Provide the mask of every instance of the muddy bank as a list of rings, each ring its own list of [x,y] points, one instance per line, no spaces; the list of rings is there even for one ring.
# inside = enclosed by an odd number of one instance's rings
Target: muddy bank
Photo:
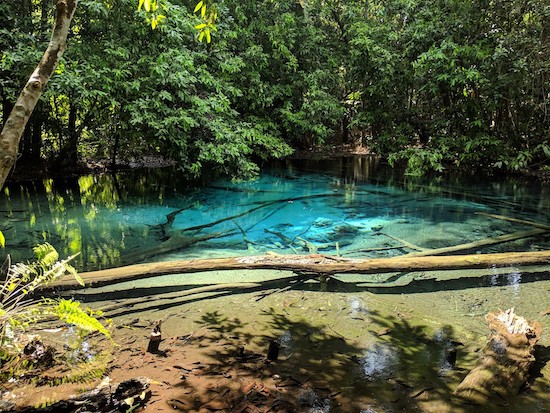
[[[451,291],[402,295],[378,295],[366,292],[323,292],[315,282],[296,290],[255,292],[237,295],[225,295],[219,291],[182,297],[167,303],[148,296],[140,305],[122,306],[109,314],[115,322],[114,338],[117,345],[109,349],[111,356],[103,376],[83,384],[31,387],[14,382],[4,390],[3,400],[16,400],[19,405],[36,406],[94,388],[106,375],[114,385],[130,378],[147,377],[150,381],[151,396],[146,411],[229,412],[245,411],[302,412],[467,412],[480,410],[456,400],[451,394],[475,363],[488,334],[483,318],[487,308],[498,304],[487,301],[491,295],[475,290]],[[543,361],[528,390],[523,392],[508,406],[491,404],[484,406],[484,411],[507,412],[528,411],[541,413],[550,402],[550,370]],[[160,355],[145,352],[153,324],[163,319]],[[279,343],[277,360],[268,361],[266,356],[271,341]],[[106,300],[89,303],[99,309],[114,302],[106,291],[98,291]],[[547,360],[549,343],[544,337],[540,344],[541,360]],[[537,313],[545,328],[550,327],[550,317]],[[539,307],[521,309],[530,317]]]

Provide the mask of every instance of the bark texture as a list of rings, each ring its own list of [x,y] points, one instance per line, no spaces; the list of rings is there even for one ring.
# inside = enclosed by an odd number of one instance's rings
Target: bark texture
[[[442,270],[476,268],[486,268],[493,265],[533,265],[550,263],[550,251],[484,254],[445,256],[432,256],[416,257],[404,256],[389,258],[367,259],[348,259],[332,256],[318,254],[304,255],[273,255],[187,260],[148,263],[83,273],[79,274],[88,287],[106,285],[127,281],[169,274],[178,274],[222,270],[249,269],[272,269],[293,271],[300,274],[326,276],[349,273],[362,274],[370,274],[409,271]],[[65,289],[84,288],[72,278],[68,276],[53,284],[48,288]]]
[[[512,309],[486,315],[491,334],[477,364],[468,374],[457,388],[453,394],[470,403],[483,404],[492,401],[501,404],[516,396],[527,380],[530,367],[535,360],[534,353],[535,345],[540,337],[542,328],[538,322],[528,322],[522,317],[517,316]]]
[[[19,144],[26,125],[45,87],[56,68],[66,48],[68,32],[77,4],[79,0],[56,0],[56,18],[50,42],[41,60],[30,77],[18,98],[6,122],[0,135],[0,188],[2,188],[17,158]]]

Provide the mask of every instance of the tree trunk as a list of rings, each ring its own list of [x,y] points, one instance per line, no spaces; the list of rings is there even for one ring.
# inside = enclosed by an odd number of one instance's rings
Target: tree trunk
[[[60,59],[66,48],[66,42],[69,28],[78,0],[56,0],[56,18],[50,42],[42,58],[32,74],[17,100],[0,134],[0,188],[3,186],[9,173],[15,162],[20,141],[26,125],[45,87],[56,68]]]
[[[454,392],[456,396],[469,403],[484,404],[488,401],[493,401],[499,404],[506,402],[517,395],[527,380],[530,367],[535,360],[534,353],[536,344],[541,335],[542,327],[538,322],[528,322],[522,317],[518,317],[513,309],[488,314],[486,318],[491,331],[491,335],[488,340],[479,360],[475,367],[471,370]]]
[[[373,274],[392,272],[460,269],[479,268],[486,268],[493,265],[497,266],[508,265],[527,265],[546,264],[550,263],[550,251],[506,253],[416,257],[405,256],[389,258],[367,259],[348,259],[317,254],[303,256],[297,255],[270,255],[227,258],[199,259],[149,263],[89,272],[80,274],[87,287],[113,284],[119,282],[153,277],[161,275],[191,273],[220,270],[253,269],[289,270],[300,273],[323,275],[328,275],[348,273]],[[83,288],[72,277],[67,276],[48,287],[59,289],[68,289]]]
[[[61,166],[76,166],[78,163],[78,144],[79,132],[76,125],[78,110],[77,104],[72,97],[70,99],[68,120],[67,131],[64,143],[58,156],[56,161],[56,165]]]

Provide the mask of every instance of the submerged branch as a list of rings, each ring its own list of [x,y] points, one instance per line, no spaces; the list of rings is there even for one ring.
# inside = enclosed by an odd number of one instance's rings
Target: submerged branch
[[[430,256],[446,254],[455,252],[475,249],[490,245],[494,245],[506,242],[519,240],[547,233],[548,231],[544,229],[535,229],[533,230],[519,231],[512,233],[484,239],[463,244],[448,247],[426,250],[419,252],[410,253],[405,256],[410,257]]]
[[[503,220],[510,222],[518,223],[530,226],[537,228],[546,229],[544,230],[550,231],[550,225],[545,224],[537,222],[526,220],[510,217],[502,215],[494,214],[483,212],[476,212],[476,214],[496,219]]]
[[[218,224],[248,215],[260,209],[273,205],[281,203],[290,203],[301,200],[316,198],[327,197],[342,196],[341,194],[335,193],[329,193],[327,194],[323,194],[309,195],[297,197],[280,199],[271,201],[266,201],[257,206],[247,210],[241,213],[237,214],[214,221],[209,223],[191,227],[186,228],[181,230],[182,232],[191,231],[199,231],[206,228],[209,228]]]

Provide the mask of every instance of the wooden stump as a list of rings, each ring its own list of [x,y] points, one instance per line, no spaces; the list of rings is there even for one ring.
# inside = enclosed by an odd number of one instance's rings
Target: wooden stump
[[[160,344],[162,340],[161,325],[162,321],[157,321],[150,335],[150,338],[147,349],[147,352],[154,354],[160,354],[161,352],[159,349]]]
[[[528,322],[522,317],[517,316],[512,309],[495,313],[489,313],[486,317],[491,333],[487,343],[477,364],[464,379],[454,392],[456,396],[467,402],[478,404],[483,404],[489,401],[500,403],[508,400],[517,395],[520,390],[527,380],[529,369],[535,359],[533,355],[535,345],[539,338],[542,330],[541,324],[534,322]]]

